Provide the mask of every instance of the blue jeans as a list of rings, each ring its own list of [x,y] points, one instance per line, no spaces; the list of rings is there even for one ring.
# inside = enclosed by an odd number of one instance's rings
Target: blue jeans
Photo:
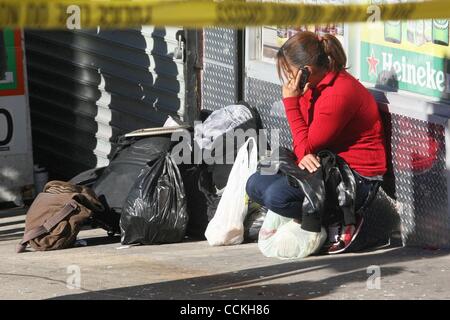
[[[250,177],[246,185],[246,191],[250,199],[272,211],[282,216],[295,219],[301,219],[302,213],[302,206],[304,199],[304,194],[301,188],[296,188],[290,185],[286,176],[281,174],[271,175],[262,175],[258,172]],[[355,174],[357,184],[355,209],[358,210],[364,205],[371,191],[376,187],[379,182],[372,181],[365,179],[359,175]]]

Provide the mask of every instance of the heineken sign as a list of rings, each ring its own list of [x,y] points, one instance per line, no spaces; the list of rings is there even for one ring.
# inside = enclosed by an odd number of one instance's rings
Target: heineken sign
[[[446,84],[445,59],[428,55],[408,51],[365,42],[361,42],[361,81],[377,84],[382,84],[389,83],[392,87],[420,94],[439,98],[449,91],[448,85]],[[382,78],[393,77],[388,81]]]

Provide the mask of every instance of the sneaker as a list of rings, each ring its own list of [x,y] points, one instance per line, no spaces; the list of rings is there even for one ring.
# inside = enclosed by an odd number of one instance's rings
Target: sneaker
[[[359,233],[361,229],[363,222],[363,217],[358,217],[355,225],[344,225],[334,226],[330,227],[330,237],[331,245],[328,250],[328,254],[336,254],[345,252],[355,239]]]
[[[340,236],[342,226],[340,223],[336,223],[331,225],[328,227],[328,244],[330,245],[338,241]]]

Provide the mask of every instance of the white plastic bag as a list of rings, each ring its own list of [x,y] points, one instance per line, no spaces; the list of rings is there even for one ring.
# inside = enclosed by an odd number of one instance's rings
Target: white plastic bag
[[[306,230],[301,229],[301,225],[293,221],[292,219],[283,217],[277,214],[272,211],[268,211],[262,227],[259,234],[258,246],[263,255],[267,257],[275,257],[281,259],[298,259],[303,258],[318,252],[326,240],[327,234],[323,226],[320,233],[304,231]]]
[[[287,218],[277,214],[269,210],[266,215],[264,222],[259,232],[258,242],[258,246],[263,255],[267,257],[274,257],[277,255],[273,253],[273,244],[275,237],[274,237],[280,227],[285,224],[292,220],[291,218]]]
[[[224,191],[213,218],[209,223],[205,232],[205,236],[211,246],[229,245],[233,245],[242,243],[244,239],[244,221],[247,214],[248,206],[248,199],[245,188],[247,180],[252,174],[256,172],[257,166],[257,145],[254,138],[250,137],[246,142],[239,150],[234,164],[231,171]]]

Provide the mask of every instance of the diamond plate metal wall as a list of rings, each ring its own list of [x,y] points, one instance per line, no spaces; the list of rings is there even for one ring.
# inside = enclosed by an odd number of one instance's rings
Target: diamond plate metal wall
[[[260,114],[264,128],[268,130],[268,138],[271,139],[271,133],[274,129],[279,131],[280,145],[287,148],[292,148],[292,138],[290,128],[286,118],[284,108],[281,99],[281,87],[278,85],[259,80],[252,78],[246,78],[245,85],[245,100],[251,105],[257,108]]]
[[[450,247],[450,231],[448,203],[446,159],[445,128],[441,125],[394,114],[390,114],[390,122],[386,127],[391,128],[392,167],[395,180],[395,189],[401,221],[402,240],[404,245],[437,247],[438,248]]]
[[[204,29],[204,45],[203,68],[202,91],[202,108],[209,110],[216,110],[236,102],[237,92],[236,84],[237,72],[237,30],[222,28]]]
[[[221,63],[230,66],[234,66],[236,57],[237,43],[236,41],[237,37],[237,31],[232,29],[220,28],[211,28],[204,30],[204,43],[205,45],[204,58],[208,60],[212,60],[217,63]]]
[[[212,63],[206,63],[205,65],[203,77],[203,109],[216,110],[231,104],[235,103],[235,73],[233,69]]]

